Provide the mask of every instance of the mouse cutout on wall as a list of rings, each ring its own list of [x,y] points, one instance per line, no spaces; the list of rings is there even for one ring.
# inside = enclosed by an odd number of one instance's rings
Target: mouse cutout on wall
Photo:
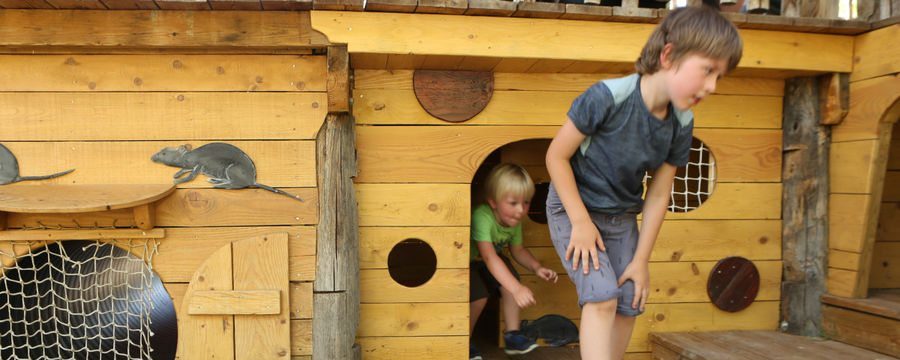
[[[191,145],[187,144],[176,147],[168,147],[161,150],[150,158],[154,162],[181,168],[174,176],[174,183],[179,184],[193,180],[199,174],[205,174],[214,188],[225,189],[259,188],[290,197],[299,201],[303,201],[300,197],[269,186],[257,183],[255,166],[251,158],[242,150],[231,144],[217,142],[204,145],[193,150]]]
[[[2,144],[0,144],[0,185],[4,185],[24,181],[41,180],[59,177],[73,172],[76,169],[71,169],[61,172],[44,176],[20,176],[19,171],[18,163],[16,158],[12,152]]]

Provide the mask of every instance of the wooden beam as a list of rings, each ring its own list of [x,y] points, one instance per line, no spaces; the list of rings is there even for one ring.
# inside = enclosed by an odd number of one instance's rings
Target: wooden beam
[[[818,80],[819,84],[819,111],[821,115],[820,125],[837,125],[845,118],[849,111],[849,74],[845,73],[835,73],[820,76]]]
[[[150,204],[145,204],[134,207],[133,210],[135,221],[135,225],[139,228],[143,230],[148,230],[152,229],[155,225],[155,212],[154,207]]]
[[[118,51],[130,49],[177,48],[181,51],[192,49],[295,49],[323,48],[328,40],[310,28],[309,12],[212,11],[206,12],[155,12],[139,10],[125,12],[84,10],[4,10],[0,15],[0,23],[5,24],[0,30],[0,50],[32,50],[53,47],[82,48],[101,48]],[[208,6],[204,0],[203,5]]]
[[[17,230],[0,232],[0,241],[44,241],[67,240],[90,240],[113,239],[159,239],[167,237],[165,229],[156,228],[148,231],[131,229],[96,229],[86,228],[84,229],[60,230]],[[6,212],[0,212],[0,228],[4,225],[3,217]],[[198,262],[203,259],[197,259]]]
[[[502,58],[541,59],[551,53],[555,59],[633,63],[655,25],[605,22],[569,21],[550,19],[527,19],[503,17],[465,17],[445,15],[387,14],[382,13],[314,11],[312,15],[313,28],[325,34],[331,42],[348,44],[350,54],[362,53],[473,56]],[[817,72],[849,72],[852,66],[851,57],[853,37],[847,36],[771,31],[741,30],[744,46],[744,55],[738,67],[747,69],[812,71]],[[602,42],[591,41],[597,38],[607,39]]]
[[[356,358],[354,346],[356,334],[355,325],[351,326],[351,315],[347,310],[351,305],[352,300],[347,292],[337,292],[333,293],[314,293],[314,305],[315,313],[313,319],[312,343],[313,349],[312,355],[314,360],[351,359]]]
[[[272,315],[280,313],[280,290],[218,290],[216,291],[195,291],[188,305],[188,315]]]
[[[349,56],[346,46],[332,46],[328,48],[327,61],[327,80],[326,84],[328,101],[328,111],[331,113],[345,113],[350,111],[350,83]]]
[[[788,333],[815,337],[821,330],[821,305],[819,300],[825,289],[828,243],[827,231],[828,227],[827,211],[829,182],[828,171],[829,131],[819,123],[819,84],[816,78],[791,79],[786,83],[783,140],[784,153],[782,202],[783,234],[782,242],[783,252],[782,320],[788,324]]]

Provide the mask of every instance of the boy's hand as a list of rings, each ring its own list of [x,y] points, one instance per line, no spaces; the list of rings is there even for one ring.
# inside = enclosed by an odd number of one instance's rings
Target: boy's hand
[[[546,281],[556,283],[558,279],[558,274],[551,269],[541,266],[535,270],[535,274],[542,279]]]
[[[605,252],[606,250],[599,231],[592,221],[586,220],[572,223],[572,230],[570,238],[570,242],[566,250],[566,260],[572,262],[572,271],[577,270],[580,261],[584,274],[589,274],[589,262],[593,263],[594,270],[600,270],[600,265],[597,248]]]
[[[634,284],[634,289],[635,293],[633,301],[631,305],[633,309],[639,309],[643,312],[649,293],[649,275],[648,262],[637,260],[638,261],[633,261],[627,265],[621,276],[618,280],[618,286],[622,286],[627,280],[631,280]]]
[[[519,284],[521,285],[512,292],[514,299],[519,308],[525,308],[532,305],[536,303],[534,296],[532,292],[529,288],[524,285]]]

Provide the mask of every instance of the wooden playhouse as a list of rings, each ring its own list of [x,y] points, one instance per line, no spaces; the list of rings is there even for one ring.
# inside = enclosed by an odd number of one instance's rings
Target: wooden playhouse
[[[629,72],[641,46],[665,10],[637,8],[630,0],[614,7],[551,3],[516,3],[487,0],[449,1],[264,0],[204,1],[164,0],[0,0],[0,102],[0,142],[16,155],[23,176],[77,169],[61,178],[0,186],[0,264],[8,279],[23,257],[35,258],[56,241],[82,240],[114,245],[144,262],[163,286],[177,324],[153,333],[178,359],[298,358],[333,359],[461,359],[468,349],[469,217],[482,171],[501,160],[524,164],[539,185],[549,181],[541,159],[572,100],[592,83]],[[888,1],[865,20],[841,21],[805,13],[783,16],[727,14],[741,29],[745,45],[743,62],[695,112],[697,161],[706,184],[698,198],[680,197],[693,211],[670,212],[652,256],[652,293],[646,314],[639,318],[627,358],[644,360],[673,350],[678,340],[659,333],[780,329],[803,335],[824,335],[897,357],[897,302],[889,300],[899,284],[896,216],[899,148],[889,140],[898,115],[900,57],[894,45],[900,35]],[[259,182],[304,198],[302,202],[260,189],[220,190],[202,178],[172,186],[173,168],[149,161],[163,147],[214,142],[235,144],[255,161]],[[747,308],[731,313],[717,308],[707,293],[709,273],[721,259],[736,256],[748,259],[758,272],[758,291]],[[522,314],[525,320],[556,312],[577,321],[580,313],[567,278],[552,286],[524,274],[540,301]],[[525,224],[525,243],[543,262],[561,270],[538,211]],[[0,352],[39,347],[13,335],[33,329],[9,315],[10,329],[0,328]],[[881,324],[864,337],[853,326],[859,317]],[[463,112],[472,119],[446,121]],[[26,308],[7,299],[9,310]]]

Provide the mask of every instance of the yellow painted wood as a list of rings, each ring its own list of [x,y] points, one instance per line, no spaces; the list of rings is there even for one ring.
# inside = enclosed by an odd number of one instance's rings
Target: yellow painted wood
[[[428,336],[469,335],[469,302],[463,302],[459,303],[440,303],[418,304],[414,303],[404,304],[361,304],[360,309],[360,326],[356,335],[360,337],[375,336]]]
[[[316,229],[312,226],[260,226],[256,227],[205,227],[183,228],[179,227],[166,229],[166,238],[160,241],[157,254],[153,257],[154,269],[164,282],[184,282],[189,281],[191,275],[208,256],[221,247],[238,240],[254,237],[276,232],[287,232],[289,260],[292,268],[299,262],[303,262],[310,257],[314,265],[314,256],[316,252]],[[291,277],[292,281],[304,280],[292,272]]]
[[[885,130],[889,132],[891,128],[883,128],[882,122],[896,121],[896,119],[885,119],[885,113],[897,100],[900,95],[897,90],[900,86],[900,75],[894,74],[850,83],[849,113],[839,125],[834,127],[832,133],[832,141],[836,142],[871,139],[878,139],[881,132]]]
[[[859,282],[859,273],[856,271],[847,270],[835,268],[828,268],[828,277],[826,283],[827,289],[827,293],[832,295],[850,298],[856,296],[854,292]]]
[[[434,337],[361,337],[357,339],[361,347],[361,351],[365,360],[419,359],[440,359],[463,358],[468,352],[469,336],[436,336]]]
[[[388,257],[394,246],[405,239],[416,239],[424,241],[434,250],[437,258],[437,268],[441,269],[454,268],[468,268],[470,252],[470,229],[466,226],[458,227],[360,227],[359,232],[360,246],[359,263],[360,269],[386,269]]]
[[[288,233],[275,233],[233,243],[234,290],[242,290],[275,289],[279,291],[279,308],[275,315],[243,316],[235,317],[235,359],[279,359],[291,354],[291,324],[288,306],[289,281],[288,272]]]
[[[353,53],[350,53],[350,63],[352,68],[357,69],[384,69],[387,65],[388,55],[384,54]]]
[[[729,256],[740,256],[753,260],[781,260],[781,220],[672,220],[664,222],[651,254],[651,261],[714,261]],[[552,246],[547,225],[526,220],[523,224],[524,244],[529,247],[548,247]]]
[[[185,54],[97,55],[1,55],[0,60],[5,66],[0,70],[0,91],[38,91],[45,92],[64,91],[69,92],[132,91],[136,92],[157,91],[256,91],[325,92],[326,69],[324,56],[264,55],[190,55]]]
[[[358,168],[357,183],[404,182],[471,182],[475,172],[489,154],[495,149],[506,144],[520,140],[538,138],[552,138],[558,130],[558,127],[542,126],[440,127],[409,126],[405,127],[385,127],[363,126],[357,128]]]
[[[178,168],[152,162],[149,157],[166,147],[175,147],[189,142],[195,149],[207,143],[200,141],[143,141],[127,142],[111,141],[107,142],[11,142],[3,143],[17,156],[23,175],[38,175],[49,174],[72,168],[77,169],[73,173],[54,179],[43,181],[39,184],[170,184]],[[257,182],[275,187],[297,187],[316,186],[315,165],[315,141],[229,141],[253,158],[257,171]],[[212,188],[205,177],[199,175],[192,181],[180,184],[179,188]],[[21,185],[34,185],[38,182],[28,182]]]
[[[850,252],[836,249],[829,249],[828,256],[828,267],[831,268],[854,271],[858,271],[860,266],[861,257],[859,253]]]
[[[0,211],[23,213],[77,213],[124,209],[128,209],[158,201],[174,192],[174,186],[170,184],[149,184],[115,185],[110,184],[98,185],[52,185],[34,186],[35,183],[20,183],[0,188]]]
[[[900,220],[900,206],[896,203],[886,203],[881,206],[879,218],[879,223],[883,225],[878,227],[877,238],[880,241],[900,241]]]
[[[357,183],[415,182],[469,182],[482,162],[495,148],[507,145],[516,147],[510,151],[525,153],[504,155],[504,160],[519,163],[525,162],[542,165],[546,150],[546,142],[528,142],[529,147],[511,143],[524,139],[549,138],[558,130],[554,127],[528,126],[427,127],[419,126],[391,127],[372,126],[357,127],[357,136],[359,168]],[[722,129],[697,129],[693,135],[709,146],[716,160],[716,177],[719,182],[777,182],[781,180],[781,130]],[[738,137],[743,141],[733,141]]]
[[[0,131],[0,138],[22,141],[74,140],[180,140],[245,139],[314,139],[327,113],[327,99],[325,93],[267,93],[242,91],[238,92],[168,92],[60,93],[0,92],[0,120],[5,124]]]
[[[290,322],[291,342],[291,349],[290,354],[292,357],[303,355],[312,355],[312,320],[293,320]]]
[[[2,22],[7,25],[0,32],[0,46],[11,47],[39,46],[72,47],[109,47],[113,49],[128,49],[152,47],[243,49],[254,48],[273,49],[321,47],[327,40],[317,33],[310,31],[308,12],[275,12],[271,13],[234,11],[214,12],[161,12],[139,11],[119,12],[113,11],[57,10],[9,10],[2,13]],[[77,17],[77,22],[69,21]]]
[[[468,226],[470,218],[469,184],[356,184],[356,191],[359,210],[359,226]]]
[[[215,291],[194,291],[188,306],[188,315],[265,315],[278,314],[280,310],[280,294],[278,290],[217,290]]]
[[[707,201],[697,209],[686,213],[673,213],[669,211],[666,215],[666,219],[779,219],[781,215],[781,183],[723,183],[717,185],[713,193]]]
[[[325,34],[331,42],[347,43],[350,53],[365,53],[482,56],[506,58],[547,58],[547,54],[553,54],[553,59],[582,60],[632,63],[655,25],[622,23],[488,17],[482,18],[441,15],[387,14],[348,12],[317,11],[312,13],[312,27]],[[740,30],[744,43],[744,55],[739,67],[755,69],[781,69],[849,72],[852,66],[850,56],[854,39],[849,36],[810,34],[773,31]],[[591,41],[598,38],[607,39],[602,42]],[[783,55],[787,53],[793,54],[788,58]]]
[[[900,72],[900,49],[889,44],[896,44],[896,39],[900,38],[900,25],[895,24],[887,27],[866,33],[855,37],[854,46],[854,61],[853,68],[850,78],[851,82],[879,76],[886,74],[892,74]]]
[[[880,242],[875,244],[872,259],[869,282],[869,287],[873,289],[886,288],[900,288],[900,242]]]
[[[469,298],[469,276],[468,269],[437,269],[431,279],[423,285],[416,287],[406,287],[393,280],[387,270],[376,269],[360,270],[360,303],[428,303],[467,302]]]
[[[495,91],[489,103],[482,112],[470,120],[466,121],[463,125],[551,125],[558,126],[565,122],[567,113],[573,101],[582,91]],[[761,96],[712,95],[697,106],[695,113],[696,127],[763,128],[780,129],[782,101],[780,97]],[[453,125],[430,116],[419,104],[413,91],[407,90],[384,89],[358,90],[354,91],[354,114],[358,124],[395,125],[408,124]]]
[[[178,330],[179,335],[176,357],[182,359],[190,357],[209,359],[234,359],[234,315],[189,315],[189,305],[195,291],[220,290],[233,290],[232,273],[232,248],[231,243],[221,247],[206,259],[193,275],[191,281],[179,303]]]
[[[880,156],[879,151],[883,146],[878,140],[863,140],[848,142],[833,142],[830,151],[829,169],[830,193],[859,194],[869,194],[873,192],[876,180],[884,178],[883,172],[884,160],[878,161]]]
[[[867,229],[868,218],[867,214],[873,200],[871,195],[859,194],[831,194],[829,197],[829,248],[858,253],[862,252]]]
[[[290,309],[291,319],[311,319],[313,316],[313,287],[312,282],[292,282],[290,286]]]
[[[309,225],[318,223],[318,207],[317,192],[315,188],[285,188],[284,190],[302,197],[306,202],[300,202],[291,198],[259,189],[235,190],[203,189],[185,189],[177,190],[171,195],[157,202],[156,211],[157,227],[178,226],[240,226],[263,225]],[[10,213],[9,222],[11,228],[36,228],[61,226],[65,228],[105,226],[129,227],[134,225],[133,215],[130,210],[115,210],[95,213],[73,214],[28,214]]]
[[[158,239],[166,237],[166,229],[155,228],[150,230],[130,229],[101,229],[91,230],[87,229],[79,230],[20,230],[0,231],[0,241],[11,241],[66,240],[90,240],[113,239]]]
[[[647,303],[661,304],[676,303],[700,303],[709,302],[707,291],[707,280],[716,262],[709,261],[705,262],[654,262],[650,264],[650,295]],[[522,310],[522,319],[535,319],[545,314],[552,313],[558,314],[571,318],[581,318],[581,313],[575,288],[557,259],[554,264],[544,264],[563,274],[556,284],[547,282],[521,269],[522,283],[534,292],[537,305]],[[777,301],[780,297],[782,261],[753,261],[760,274],[760,287],[755,301]]]

